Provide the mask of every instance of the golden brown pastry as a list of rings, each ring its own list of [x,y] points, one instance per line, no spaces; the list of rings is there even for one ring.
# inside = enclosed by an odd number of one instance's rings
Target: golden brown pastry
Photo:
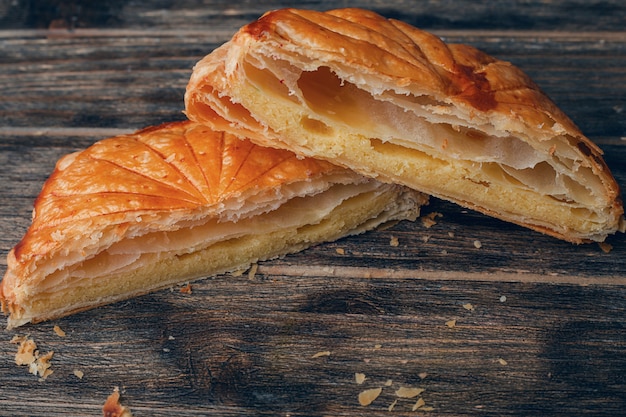
[[[188,121],[168,124],[143,130],[136,133],[103,140],[82,151],[62,157],[35,202],[32,224],[23,238],[8,255],[8,269],[0,285],[0,295],[3,311],[10,313],[8,327],[50,319],[209,275],[243,269],[255,262],[292,253],[318,243],[365,231],[387,221],[416,218],[420,205],[426,202],[425,196],[408,188],[381,183],[323,161],[298,157],[289,151],[266,148]]]
[[[324,12],[285,9],[268,13],[238,31],[233,38],[200,61],[195,67],[186,91],[186,112],[190,119],[249,136],[259,144],[288,149],[302,155],[321,158],[384,181],[401,184],[511,222],[573,242],[602,241],[609,234],[624,229],[622,205],[617,184],[603,160],[601,150],[589,140],[521,70],[466,45],[444,43],[441,39],[407,24],[362,9],[343,9]]]

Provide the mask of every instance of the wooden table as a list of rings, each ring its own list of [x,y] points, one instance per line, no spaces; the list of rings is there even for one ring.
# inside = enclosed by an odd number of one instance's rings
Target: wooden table
[[[624,235],[611,237],[608,254],[595,244],[575,246],[435,200],[425,212],[442,214],[430,228],[418,221],[319,246],[281,260],[259,264],[255,274],[219,276],[193,283],[191,294],[175,288],[46,323],[3,332],[0,337],[0,416],[99,416],[107,396],[118,386],[122,402],[137,416],[348,416],[438,416],[623,415],[626,411],[626,241]],[[96,2],[62,1],[38,2],[0,0],[0,272],[6,268],[5,256],[29,225],[32,202],[58,157],[105,137],[182,117],[184,89],[194,63],[264,11],[289,4],[280,1],[236,2],[203,1]],[[370,8],[437,33],[448,41],[469,43],[523,68],[606,153],[606,160],[623,189],[626,183],[626,7],[622,1],[586,2],[581,0],[471,3],[450,1],[369,1],[346,2],[308,1],[303,7],[323,9],[347,5]],[[16,335],[28,335],[34,339],[41,353],[53,351],[52,375],[42,381],[14,363],[17,346],[9,341]],[[422,387],[423,406],[412,412],[418,398],[399,398],[396,391],[401,387]],[[382,394],[369,406],[359,405],[359,392],[382,387]],[[367,377],[361,385],[355,381],[356,372]],[[54,333],[53,325],[65,331],[65,338]]]

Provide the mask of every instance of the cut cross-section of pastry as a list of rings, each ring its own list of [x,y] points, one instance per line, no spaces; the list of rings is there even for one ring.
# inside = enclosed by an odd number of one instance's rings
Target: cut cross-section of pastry
[[[399,183],[482,212],[572,242],[603,241],[606,236],[624,228],[622,205],[618,186],[603,159],[601,150],[518,68],[465,45],[444,43],[440,38],[399,21],[360,9],[342,9],[323,12],[292,9],[272,11],[239,30],[233,38],[196,64],[186,92],[186,114],[193,120],[248,135],[259,144],[288,149],[303,155],[322,158],[383,181]]]
[[[187,121],[171,123],[100,141],[82,151],[62,157],[35,202],[33,221],[23,238],[9,253],[7,271],[0,285],[0,295],[3,310],[9,313],[8,328],[53,318],[210,275],[243,269],[255,262],[295,252],[315,244],[366,231],[386,222],[416,218],[428,197],[407,187],[385,184],[324,161],[299,157],[288,151],[261,147],[249,141]]]

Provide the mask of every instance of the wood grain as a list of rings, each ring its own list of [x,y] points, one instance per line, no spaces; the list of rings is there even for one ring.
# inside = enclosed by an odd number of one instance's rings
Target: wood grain
[[[55,410],[19,399],[25,391],[43,396],[42,391],[82,409],[94,408],[114,385],[122,387],[122,397],[138,415],[195,415],[213,411],[223,415],[279,414],[302,415],[389,415],[387,410],[400,386],[424,387],[423,398],[436,415],[468,415],[479,411],[497,415],[527,415],[531,413],[576,413],[582,409],[601,415],[614,415],[623,408],[624,289],[550,284],[434,282],[417,279],[396,280],[359,278],[297,277],[255,275],[253,280],[243,277],[219,277],[193,285],[193,293],[163,292],[56,321],[68,335],[61,339],[52,332],[52,322],[27,329],[44,351],[54,350],[53,375],[40,384],[24,370],[6,362],[1,372],[12,384],[3,390],[4,405],[32,416]],[[366,410],[358,405],[357,396],[362,389],[384,386],[384,394]],[[414,402],[403,399],[392,414],[408,415]],[[355,384],[354,373],[362,372],[368,377],[363,385]],[[13,345],[3,344],[2,356],[10,358]],[[71,372],[82,369],[86,375],[79,381]],[[317,353],[329,351],[330,355],[315,357]],[[445,324],[456,319],[454,328]]]
[[[442,214],[431,228],[417,221],[315,247],[304,252],[259,265],[256,274],[224,275],[195,282],[189,295],[178,287],[49,322],[4,332],[0,341],[0,416],[98,416],[108,395],[119,386],[122,402],[137,416],[354,416],[436,416],[621,415],[626,405],[626,246],[623,234],[609,238],[612,249],[608,254],[597,245],[572,245],[434,199],[424,212]],[[33,200],[60,156],[86,147],[101,138],[184,117],[182,95],[194,63],[263,11],[290,4],[282,1],[228,3],[211,1],[104,2],[0,0],[0,261],[0,273],[6,269],[6,255],[28,227]],[[626,72],[626,6],[621,2],[546,1],[463,3],[447,0],[417,2],[368,0],[353,2],[309,1],[305,7],[324,9],[349,5],[367,7],[434,31],[448,41],[468,43],[522,67],[604,151],[606,160],[622,188],[626,187]],[[52,374],[43,382],[13,362],[17,346],[9,342],[13,336],[29,334],[42,353],[53,351]],[[421,387],[426,409],[411,410],[418,398],[403,399],[394,394],[400,386]],[[382,394],[368,407],[359,405],[358,394],[365,389],[382,387]],[[355,373],[365,373],[364,384],[356,384]],[[53,331],[56,324],[67,333],[62,338]]]
[[[62,27],[72,29],[89,27],[144,28],[158,27],[164,28],[194,27],[215,29],[238,27],[257,18],[265,11],[284,7],[302,7],[311,9],[324,10],[341,7],[359,7],[371,9],[391,18],[397,18],[426,29],[452,29],[475,30],[518,29],[530,31],[545,30],[570,30],[575,31],[594,30],[623,30],[626,13],[626,6],[622,1],[548,0],[527,0],[523,2],[506,1],[490,2],[458,2],[454,0],[424,0],[417,2],[409,0],[398,0],[382,2],[378,0],[335,1],[321,0],[309,0],[304,3],[281,0],[272,0],[235,2],[182,0],[174,2],[163,0],[153,0],[138,2],[125,2],[121,0],[106,0],[98,2],[71,0],[3,0],[0,4],[0,25],[13,28],[38,28],[45,29]]]

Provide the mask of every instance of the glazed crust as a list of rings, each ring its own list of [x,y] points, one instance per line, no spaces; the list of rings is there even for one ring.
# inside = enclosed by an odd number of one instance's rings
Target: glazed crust
[[[387,221],[415,218],[426,198],[413,191],[372,181],[351,171],[320,160],[299,157],[286,150],[264,148],[249,141],[188,121],[147,128],[136,133],[103,140],[82,151],[62,157],[35,202],[32,223],[22,239],[10,252],[7,259],[8,269],[0,285],[0,295],[3,311],[10,313],[9,327],[61,316],[205,276],[242,269],[257,261],[284,255],[314,244],[365,231]]]
[[[245,134],[263,145],[289,149],[300,154],[324,159],[382,180],[399,183],[489,214],[572,242],[601,241],[608,235],[624,228],[620,189],[603,159],[601,150],[549,99],[531,79],[518,68],[466,45],[444,43],[440,38],[402,22],[362,9],[342,9],[323,12],[294,9],[274,10],[240,29],[229,41],[196,64],[186,94],[186,112],[190,119],[211,125],[223,117],[231,123],[221,126],[235,133]]]

